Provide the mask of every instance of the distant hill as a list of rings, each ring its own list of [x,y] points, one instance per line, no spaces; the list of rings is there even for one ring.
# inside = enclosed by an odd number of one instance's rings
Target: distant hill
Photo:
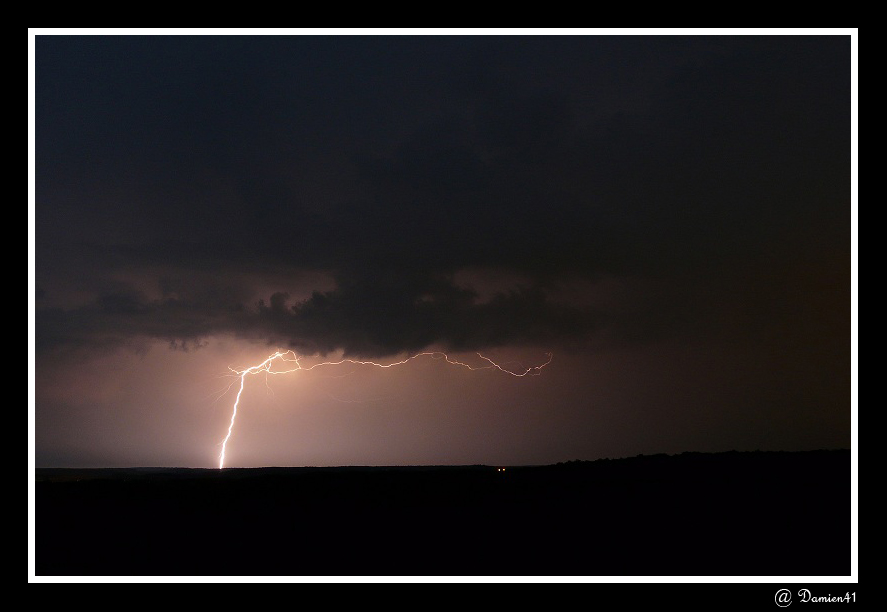
[[[219,470],[172,468],[40,469],[36,471],[36,575],[261,575],[574,576],[633,576],[850,575],[850,452],[844,449],[803,452],[738,452],[640,456],[615,460],[575,461],[544,466],[447,466],[231,469]]]

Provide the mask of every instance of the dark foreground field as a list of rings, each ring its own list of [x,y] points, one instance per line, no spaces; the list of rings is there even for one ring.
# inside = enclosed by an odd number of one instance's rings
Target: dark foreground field
[[[663,455],[498,470],[494,467],[331,468],[58,470],[41,468],[36,474],[36,575],[156,575],[512,576],[761,576],[841,576],[850,574],[850,451],[817,451],[801,453],[739,453]]]

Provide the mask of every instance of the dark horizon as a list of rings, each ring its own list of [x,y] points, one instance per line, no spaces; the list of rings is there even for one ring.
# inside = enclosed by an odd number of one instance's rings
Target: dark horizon
[[[311,576],[324,575],[429,576],[624,576],[667,575],[678,576],[843,576],[851,573],[851,535],[847,528],[851,452],[829,451],[659,455],[501,470],[490,466],[370,468],[267,468],[132,470],[38,470],[36,484],[40,537],[37,542],[37,573],[43,575],[170,575]],[[806,495],[785,495],[786,482],[801,490],[824,489],[830,492],[812,505]]]
[[[38,478],[54,472],[87,472],[166,471],[219,471],[306,470],[337,470],[444,469],[501,469],[545,468],[575,464],[588,464],[603,462],[702,455],[713,456],[764,454],[776,455],[783,454],[799,454],[841,452],[852,452],[852,448],[820,448],[793,451],[777,450],[738,450],[734,449],[714,452],[686,451],[675,453],[660,453],[613,457],[600,457],[593,459],[574,458],[545,464],[366,464],[316,465],[267,465],[244,467],[233,466],[217,467],[200,467],[164,465],[136,465],[107,467],[85,466],[64,467],[60,466],[41,466],[35,467]]]
[[[37,467],[185,466],[215,468],[224,447],[226,466],[309,465],[530,465],[665,453],[852,448],[851,291],[852,278],[851,37],[842,35],[294,36],[36,35],[35,42],[34,168],[32,313],[34,462]],[[230,372],[258,365],[278,348],[302,355],[303,372],[247,376],[231,439],[224,445],[239,381]],[[343,359],[387,365],[423,352],[446,352],[458,365],[430,355],[387,369],[354,363],[309,367]]]

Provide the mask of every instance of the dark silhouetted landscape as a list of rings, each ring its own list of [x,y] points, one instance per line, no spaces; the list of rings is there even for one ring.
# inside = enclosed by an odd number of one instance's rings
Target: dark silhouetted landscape
[[[36,575],[97,576],[690,576],[838,576],[851,574],[851,454],[847,449],[800,452],[764,452],[686,453],[520,467],[482,466],[207,469],[149,468],[115,469],[38,469],[36,473]]]

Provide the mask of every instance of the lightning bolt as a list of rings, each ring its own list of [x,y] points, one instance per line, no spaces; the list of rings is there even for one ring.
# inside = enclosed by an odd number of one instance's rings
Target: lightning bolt
[[[495,369],[515,377],[536,376],[552,361],[553,353],[546,353],[547,359],[542,365],[528,367],[522,371],[506,368],[480,353],[476,354],[488,364],[475,366],[454,359],[443,352],[437,351],[417,353],[400,361],[385,364],[376,362],[346,358],[336,361],[320,362],[305,368],[301,363],[302,358],[293,351],[277,351],[260,363],[242,370],[237,370],[229,367],[231,375],[239,377],[240,383],[235,399],[227,433],[223,441],[219,461],[219,469],[224,467],[227,444],[232,435],[241,396],[244,389],[246,376],[261,373],[276,375],[286,374],[298,371],[310,371],[320,367],[347,364],[370,366],[387,369],[405,364],[413,360],[424,357],[443,360],[450,364],[463,367],[473,371]],[[285,364],[285,369],[274,369],[277,362]]]

